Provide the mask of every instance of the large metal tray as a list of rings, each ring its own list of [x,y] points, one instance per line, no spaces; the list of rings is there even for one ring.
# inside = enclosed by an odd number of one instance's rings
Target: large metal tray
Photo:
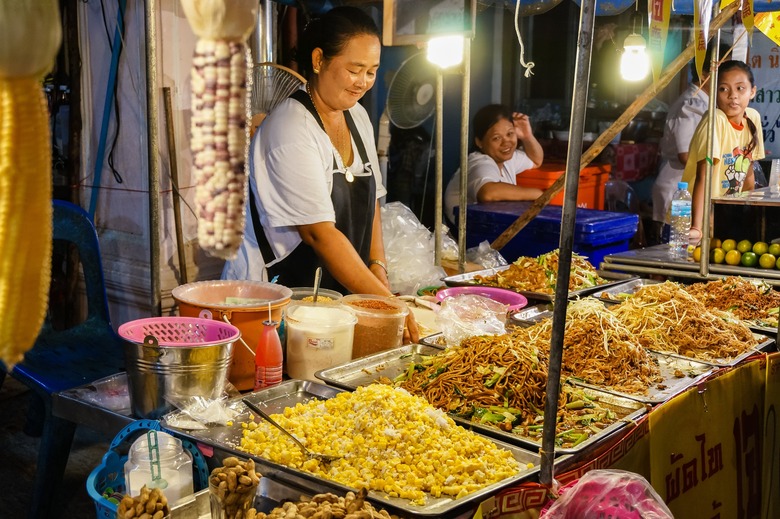
[[[609,287],[599,289],[591,294],[591,296],[597,298],[606,303],[621,303],[626,297],[634,294],[641,288],[647,285],[656,284],[660,283],[660,281],[642,278],[635,278],[622,283],[615,284]]]
[[[663,380],[650,387],[647,395],[622,392],[612,388],[589,383],[574,377],[568,379],[576,385],[608,393],[619,397],[653,405],[662,403],[712,374],[716,365],[677,355],[673,355],[649,350],[648,354],[657,361]],[[400,350],[389,350],[389,351],[354,361],[350,363],[318,372],[316,376],[329,384],[349,389],[354,388],[353,381],[359,380],[362,386],[374,379],[370,377],[374,370],[382,370],[382,374],[392,379],[406,369],[408,362],[396,366],[384,357],[392,357],[392,353]],[[440,351],[441,346],[426,346],[426,350],[420,350],[419,355],[434,355]],[[420,359],[414,356],[415,350],[405,350],[402,356],[408,361]],[[441,333],[424,338],[428,340],[435,340]],[[360,374],[355,371],[368,370]]]
[[[684,360],[688,360],[715,367],[731,367],[735,366],[747,358],[758,353],[774,350],[775,344],[775,339],[771,338],[759,333],[754,332],[753,335],[759,342],[754,348],[748,350],[736,357],[729,359],[725,358],[709,360],[696,359],[670,352],[659,351],[653,350],[649,350],[662,356]]]
[[[498,267],[454,275],[443,278],[442,281],[448,286],[464,286],[481,285],[474,281],[477,275],[488,276],[507,269],[511,266],[509,264],[504,266]],[[589,287],[569,292],[568,298],[583,297],[597,290],[635,278],[635,275],[605,271],[597,271],[599,276],[610,281],[607,283],[593,287]],[[527,298],[543,301],[552,301],[555,295],[540,292],[517,290],[510,288],[506,289],[513,290],[522,294]]]
[[[317,372],[315,376],[331,385],[350,390],[373,383],[377,379],[383,376],[392,379],[406,371],[410,363],[421,361],[423,356],[437,355],[443,351],[439,348],[421,345],[410,345],[382,352]],[[591,388],[585,388],[587,394],[617,412],[621,420],[612,424],[599,433],[571,448],[556,448],[556,454],[575,454],[603,440],[627,424],[635,421],[647,411],[645,405],[636,399],[632,399]],[[488,436],[494,437],[509,443],[536,450],[542,445],[533,439],[485,425],[473,422],[467,419],[452,415],[453,420],[461,425]]]
[[[496,445],[510,451],[522,465],[531,464],[532,468],[460,498],[427,496],[427,504],[420,506],[411,504],[409,500],[391,497],[381,492],[369,491],[368,499],[378,508],[383,508],[407,517],[437,517],[452,516],[468,507],[474,507],[503,488],[536,478],[540,467],[540,454],[491,438]],[[252,420],[250,411],[244,407],[243,411],[236,417],[230,426],[214,426],[207,429],[190,430],[178,429],[170,425],[166,416],[163,423],[164,428],[173,432],[178,436],[209,445],[240,457],[250,457],[255,460],[261,473],[283,482],[292,481],[305,488],[312,485],[316,488],[326,487],[342,495],[349,491],[357,491],[339,483],[318,477],[310,473],[275,463],[261,457],[249,454],[238,449],[242,435],[241,423]],[[229,406],[236,407],[242,398],[247,398],[270,414],[281,413],[284,408],[314,400],[322,400],[330,398],[345,390],[310,381],[290,380],[277,386],[245,395],[228,402]]]

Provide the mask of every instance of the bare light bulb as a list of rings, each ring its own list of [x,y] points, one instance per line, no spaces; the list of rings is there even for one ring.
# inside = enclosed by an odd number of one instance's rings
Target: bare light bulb
[[[438,36],[430,39],[427,44],[427,57],[428,61],[443,69],[460,64],[463,60],[464,48],[464,39],[462,35]]]
[[[638,81],[644,79],[648,74],[650,67],[649,57],[646,51],[646,43],[643,36],[633,33],[626,37],[624,44],[624,51],[621,60],[621,76],[628,81]]]

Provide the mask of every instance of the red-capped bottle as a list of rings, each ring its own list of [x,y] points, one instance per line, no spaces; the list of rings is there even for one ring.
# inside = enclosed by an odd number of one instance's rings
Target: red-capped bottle
[[[254,389],[257,390],[274,386],[282,383],[283,359],[283,354],[280,339],[276,327],[278,322],[270,320],[263,321],[263,330],[255,352],[255,384]]]

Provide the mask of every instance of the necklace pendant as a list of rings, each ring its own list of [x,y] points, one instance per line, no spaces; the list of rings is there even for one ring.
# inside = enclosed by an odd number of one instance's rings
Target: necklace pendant
[[[351,182],[350,183],[354,181],[354,176],[352,172],[348,169],[346,169],[345,174],[345,175],[347,182]]]

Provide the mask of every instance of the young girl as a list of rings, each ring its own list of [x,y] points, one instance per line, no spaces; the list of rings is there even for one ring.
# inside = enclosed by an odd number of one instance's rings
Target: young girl
[[[711,197],[719,197],[738,193],[745,190],[752,190],[754,186],[753,162],[764,158],[764,147],[759,114],[755,109],[748,108],[748,104],[756,93],[754,77],[750,68],[743,61],[731,60],[722,63],[718,68],[717,103],[714,120],[712,186]],[[698,243],[702,237],[705,178],[708,152],[707,139],[707,126],[708,116],[706,113],[697,127],[691,142],[688,158],[682,180],[687,182],[692,193],[692,224],[690,234],[690,242]]]

